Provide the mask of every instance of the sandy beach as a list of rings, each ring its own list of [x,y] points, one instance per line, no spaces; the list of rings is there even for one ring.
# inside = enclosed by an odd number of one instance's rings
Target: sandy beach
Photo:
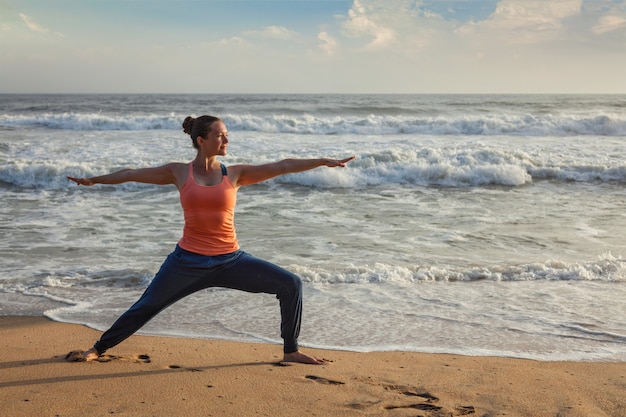
[[[108,352],[97,362],[69,362],[64,358],[69,351],[89,347],[101,332],[82,326],[53,322],[43,317],[0,317],[2,352],[0,364],[0,402],[3,416],[234,416],[508,416],[544,416],[617,417],[626,415],[626,363],[572,362],[541,362],[519,359],[397,352],[363,353],[302,349],[328,361],[325,365],[280,364],[282,346],[207,340],[144,336],[134,336]]]

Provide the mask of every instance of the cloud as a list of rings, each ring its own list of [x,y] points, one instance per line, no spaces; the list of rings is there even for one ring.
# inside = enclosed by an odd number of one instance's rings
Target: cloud
[[[33,20],[32,17],[22,13],[19,13],[19,17],[29,30],[39,33],[48,33],[51,31],[47,28],[42,26]],[[63,33],[55,32],[54,31],[54,35],[64,37]]]
[[[502,0],[497,4],[496,9],[486,20],[475,22],[469,22],[456,29],[456,33],[463,36],[480,36],[487,37],[499,42],[504,41],[509,43],[526,44],[538,43],[547,40],[556,38],[563,33],[564,20],[579,15],[582,9],[582,0]]]
[[[35,22],[31,17],[26,15],[22,13],[19,13],[20,18],[31,31],[42,33],[46,33],[50,31],[49,30]]]
[[[244,36],[248,37],[252,37],[268,39],[273,40],[291,40],[299,37],[298,32],[291,31],[284,27],[280,26],[267,26],[260,30],[248,31],[244,32]]]
[[[338,42],[331,36],[327,32],[323,31],[318,34],[318,38],[321,42],[319,46],[321,50],[325,52],[325,53],[329,55],[333,55],[338,46]]]
[[[250,44],[246,40],[238,36],[235,36],[228,39],[222,39],[217,42],[218,45],[223,46],[247,46]]]
[[[609,15],[600,17],[597,25],[592,27],[592,32],[597,35],[599,35],[614,31],[626,27],[626,18],[622,16]]]
[[[369,6],[358,0],[355,0],[352,7],[348,13],[348,19],[344,22],[343,26],[348,36],[355,38],[365,36],[372,40],[365,46],[369,49],[377,49],[382,48],[393,42],[396,37],[395,31],[376,19],[382,18],[387,14],[386,10],[378,8],[376,2],[370,2]]]
[[[346,40],[354,40],[361,43],[360,47],[367,51],[410,56],[414,55],[428,48],[442,48],[449,44],[454,36],[453,30],[460,24],[455,20],[446,20],[442,15],[431,10],[422,1],[410,0],[354,0],[353,5],[341,23],[342,34]]]
[[[503,26],[509,28],[531,27],[529,29],[559,28],[563,19],[579,14],[582,6],[582,0],[560,0],[556,1],[544,0],[504,0],[497,4],[496,10],[490,18],[489,22],[497,26]]]

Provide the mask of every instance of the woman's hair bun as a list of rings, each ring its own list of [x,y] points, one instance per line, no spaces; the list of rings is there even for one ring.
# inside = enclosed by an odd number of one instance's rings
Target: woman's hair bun
[[[185,134],[187,134],[191,135],[193,126],[196,119],[191,116],[187,116],[184,120],[182,124],[183,130]]]

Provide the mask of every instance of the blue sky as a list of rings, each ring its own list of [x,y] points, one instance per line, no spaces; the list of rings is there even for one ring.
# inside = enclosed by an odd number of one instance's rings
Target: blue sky
[[[246,0],[0,0],[0,93],[626,93],[626,0]]]

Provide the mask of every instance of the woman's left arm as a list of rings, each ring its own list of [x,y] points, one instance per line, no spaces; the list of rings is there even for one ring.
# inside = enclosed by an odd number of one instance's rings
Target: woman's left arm
[[[352,156],[341,160],[327,159],[328,158],[313,159],[287,159],[272,163],[260,165],[240,165],[229,167],[229,177],[235,186],[244,186],[258,183],[281,175],[306,171],[322,166],[331,167],[345,167],[347,163],[356,157]]]

